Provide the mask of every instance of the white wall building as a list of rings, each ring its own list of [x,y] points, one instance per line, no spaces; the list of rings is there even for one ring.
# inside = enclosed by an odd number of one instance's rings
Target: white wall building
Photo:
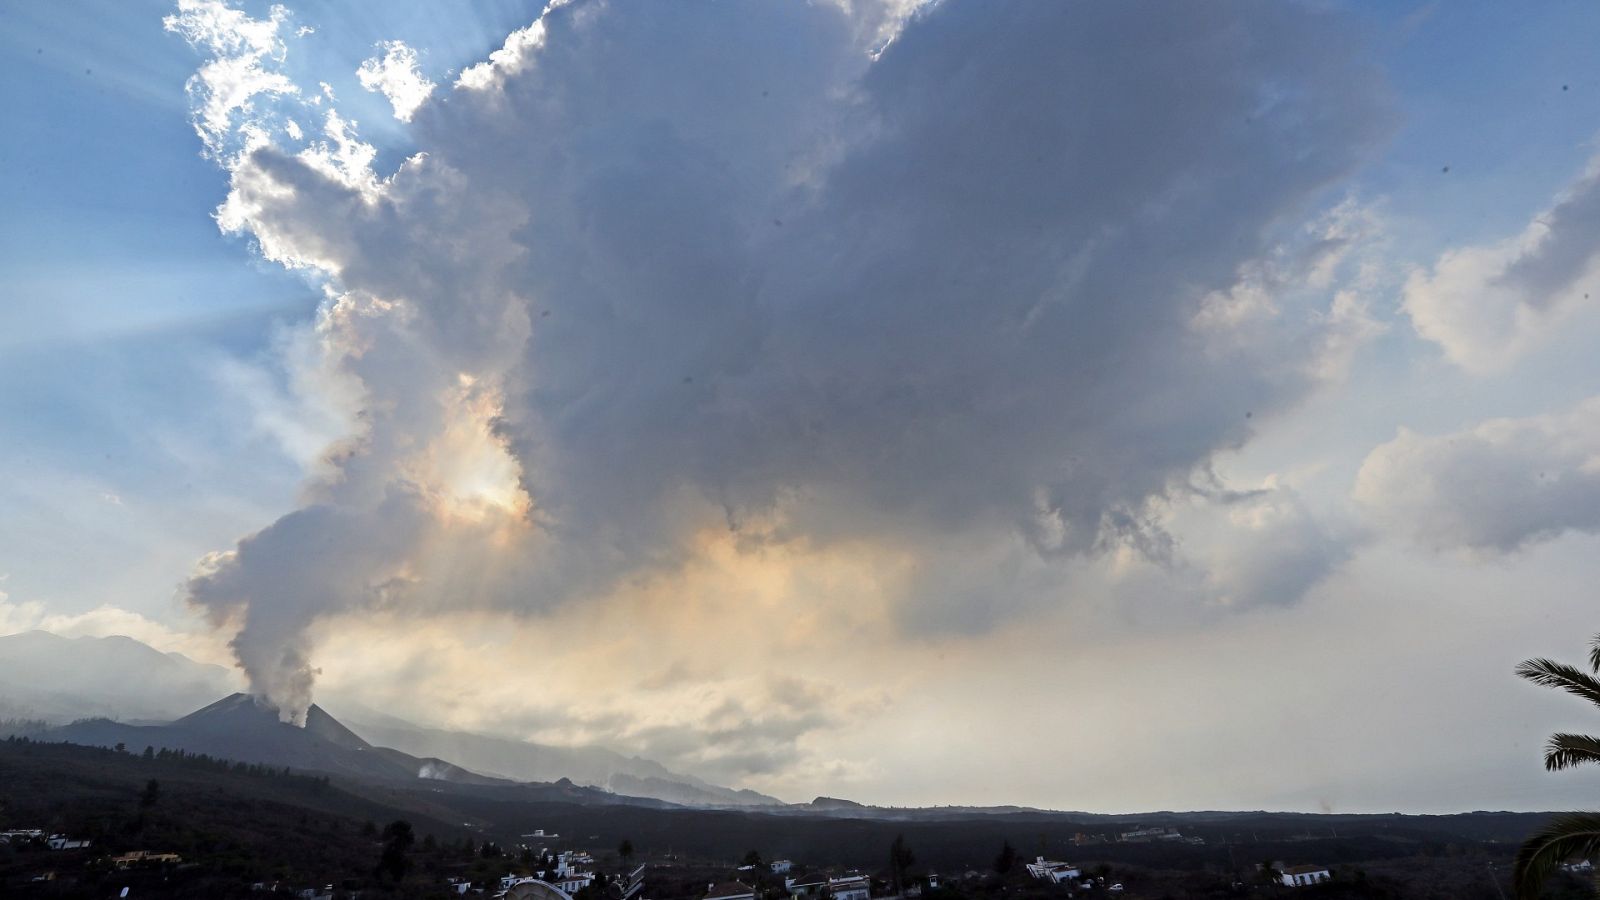
[[[870,880],[865,876],[855,875],[841,878],[830,878],[828,884],[829,893],[836,900],[870,900]]]
[[[1310,865],[1303,865],[1284,868],[1280,873],[1282,883],[1287,886],[1295,887],[1312,885],[1332,879],[1331,872],[1325,867]]]
[[[1032,877],[1039,880],[1045,880],[1055,884],[1068,883],[1082,875],[1078,866],[1059,861],[1048,860],[1041,856],[1037,856],[1035,861],[1027,864],[1027,870]]]

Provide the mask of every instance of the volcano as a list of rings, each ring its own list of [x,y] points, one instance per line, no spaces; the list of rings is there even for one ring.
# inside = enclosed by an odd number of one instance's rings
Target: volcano
[[[165,725],[130,725],[103,719],[83,720],[49,731],[49,739],[98,746],[124,745],[134,753],[146,747],[174,749],[231,760],[356,777],[392,781],[437,780],[459,784],[502,785],[513,782],[478,774],[438,758],[412,756],[400,751],[370,744],[316,705],[309,707],[304,728],[282,722],[277,710],[249,694],[235,693]]]

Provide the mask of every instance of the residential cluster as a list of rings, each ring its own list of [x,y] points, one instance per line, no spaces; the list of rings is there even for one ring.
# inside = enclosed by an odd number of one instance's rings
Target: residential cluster
[[[51,850],[70,850],[90,847],[91,841],[86,839],[75,839],[63,834],[51,834],[46,836],[42,829],[13,829],[0,832],[0,844],[17,844],[32,843],[41,845]]]
[[[643,863],[623,873],[603,874],[598,871],[594,857],[585,850],[564,850],[552,856],[545,847],[535,851],[541,865],[531,874],[508,874],[500,878],[493,888],[475,887],[471,880],[457,877],[447,879],[447,890],[456,895],[487,895],[508,900],[573,900],[581,895],[596,900],[635,900],[642,893],[647,866]],[[523,836],[544,839],[558,837],[541,829]],[[525,844],[522,850],[534,850]]]
[[[773,875],[782,875],[785,889],[793,900],[871,900],[873,896],[871,877],[856,871],[849,871],[836,876],[820,872],[795,871],[793,861],[779,859],[768,866]],[[700,900],[756,900],[757,888],[736,878],[731,881],[709,883]],[[920,880],[897,895],[879,895],[880,900],[889,900],[893,897],[919,897],[923,891]],[[739,872],[751,872],[754,866],[740,866]],[[938,875],[931,875],[930,880],[935,887],[938,882]]]
[[[1079,866],[1065,862],[1047,859],[1042,856],[1037,856],[1034,861],[1026,864],[1027,871],[1034,879],[1060,885],[1066,885],[1084,890],[1092,890],[1101,886],[1112,893],[1121,893],[1124,889],[1124,885],[1118,882],[1107,883],[1105,878],[1085,877]]]
[[[1332,879],[1332,872],[1327,866],[1313,864],[1287,865],[1281,861],[1274,861],[1271,865],[1271,871],[1277,881],[1287,887],[1303,887],[1315,885]]]

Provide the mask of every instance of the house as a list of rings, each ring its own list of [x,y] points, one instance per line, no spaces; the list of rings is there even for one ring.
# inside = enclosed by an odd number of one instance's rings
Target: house
[[[111,861],[116,869],[125,869],[139,865],[175,863],[181,862],[181,855],[174,853],[159,853],[140,850],[117,856],[111,857]]]
[[[557,855],[556,875],[562,876],[586,869],[590,869],[594,866],[595,861],[591,854],[585,851],[563,851]]]
[[[792,870],[793,864],[791,860],[784,859],[775,860],[770,863],[770,869],[773,874],[783,875],[788,873]]]
[[[1583,874],[1594,872],[1594,866],[1590,860],[1584,859],[1564,864],[1561,869],[1569,872]]]
[[[54,850],[64,850],[85,848],[90,846],[91,841],[86,839],[78,840],[71,839],[61,834],[50,835],[46,842],[49,849]]]
[[[709,883],[707,892],[702,896],[702,900],[754,900],[754,889],[737,880],[732,882]]]
[[[870,880],[865,876],[857,874],[836,878],[828,878],[828,891],[835,900],[870,900]]]
[[[574,895],[592,883],[595,877],[593,872],[570,872],[564,875],[558,875],[550,879],[548,883],[553,885],[568,895]]]
[[[1034,862],[1026,864],[1027,872],[1035,879],[1047,881],[1055,884],[1070,883],[1081,875],[1080,869],[1076,866],[1068,863],[1046,859],[1039,855]]]
[[[1156,841],[1184,841],[1185,839],[1175,828],[1167,827],[1155,827],[1123,832],[1118,837],[1118,841],[1133,843],[1146,843]]]
[[[824,874],[804,872],[785,877],[785,887],[793,897],[812,898],[821,895],[826,888],[828,879]]]
[[[1301,865],[1285,868],[1280,870],[1281,881],[1283,885],[1294,887],[1314,885],[1323,881],[1332,880],[1331,872],[1325,867],[1313,865]]]

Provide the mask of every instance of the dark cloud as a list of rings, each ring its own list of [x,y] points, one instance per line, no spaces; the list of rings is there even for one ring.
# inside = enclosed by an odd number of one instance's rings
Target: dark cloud
[[[293,157],[267,146],[239,159],[224,223],[253,232],[269,256],[326,270],[354,311],[323,317],[331,345],[366,392],[363,442],[317,490],[329,502],[371,511],[389,482],[428,481],[414,460],[452,421],[451,393],[463,375],[500,396],[494,431],[516,462],[536,527],[492,586],[428,585],[439,596],[536,610],[683,563],[703,527],[738,527],[756,541],[868,539],[904,548],[1018,540],[1035,559],[1072,558],[1123,545],[1162,561],[1174,551],[1153,510],[1217,452],[1249,440],[1248,418],[1294,405],[1315,378],[1294,352],[1320,308],[1268,316],[1245,341],[1195,324],[1204,304],[1305,221],[1389,128],[1379,78],[1357,59],[1361,41],[1338,16],[1284,3],[1122,5],[948,2],[928,6],[874,59],[864,36],[877,32],[827,4],[610,5],[578,3],[551,10],[468,87],[416,111],[413,134],[422,153],[384,183],[361,171],[331,118],[329,149]],[[967,568],[968,597],[906,617],[922,630],[987,629],[1010,600],[1007,573]],[[200,603],[259,615],[243,555],[222,564],[229,591],[192,592]],[[383,525],[361,514],[345,517],[360,530]]]
[[[1525,294],[1527,304],[1534,309],[1548,309],[1560,295],[1570,290],[1577,281],[1588,273],[1600,249],[1600,172],[1587,174],[1571,187],[1556,205],[1536,221],[1544,230],[1542,239],[1509,264],[1499,279],[1503,285]],[[1600,293],[1600,282],[1592,286]]]

